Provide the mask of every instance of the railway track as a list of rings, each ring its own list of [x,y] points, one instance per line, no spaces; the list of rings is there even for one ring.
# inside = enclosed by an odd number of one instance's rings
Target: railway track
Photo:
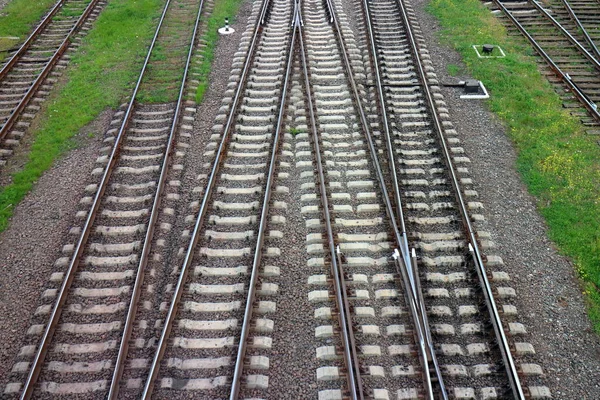
[[[360,54],[353,41],[342,36],[340,26],[344,21],[331,4],[327,7],[308,0],[305,6],[305,25],[307,69],[311,79],[315,99],[313,109],[317,127],[313,127],[313,146],[318,145],[318,136],[322,140],[324,172],[328,181],[331,222],[324,215],[325,225],[333,224],[328,250],[322,244],[325,235],[313,219],[307,237],[307,249],[314,258],[308,261],[317,264],[321,255],[323,273],[310,276],[307,283],[315,288],[308,293],[309,300],[314,304],[316,353],[321,365],[316,370],[320,398],[341,398],[348,393],[351,398],[384,398],[432,390],[423,387],[419,369],[419,350],[411,338],[411,331],[417,330],[403,306],[403,291],[398,282],[401,275],[390,256],[399,239],[394,216],[386,193],[376,194],[386,189],[370,135],[370,128],[358,102],[358,89],[350,67],[353,58],[355,66]],[[313,218],[326,209],[324,204],[319,208],[306,200],[302,212]],[[350,355],[343,357],[344,352],[336,350],[336,343]],[[336,321],[334,315],[345,315],[344,320]],[[347,331],[340,337],[334,333]],[[340,281],[331,287],[329,282]],[[303,195],[310,200],[310,193]]]
[[[594,18],[595,12],[587,8],[577,7],[579,16],[568,2],[551,2],[547,5],[532,0],[525,2],[505,2],[494,0],[491,4],[493,12],[501,14],[509,20],[509,29],[515,29],[528,40],[549,68],[545,74],[556,86],[565,106],[588,127],[588,133],[599,133],[600,114],[596,105],[600,99],[600,58],[597,53],[597,46],[579,17],[587,21],[587,14]],[[593,29],[592,34],[597,36],[597,30]],[[571,15],[567,12],[570,7]]]
[[[0,167],[5,165],[27,130],[48,94],[61,75],[70,58],[69,51],[77,48],[81,39],[89,29],[106,4],[106,0],[60,0],[56,4],[19,48],[11,52],[0,70]]]
[[[534,398],[550,396],[541,377],[541,368],[536,364],[532,346],[523,341],[525,331],[511,302],[516,294],[509,284],[509,277],[502,269],[502,260],[494,256],[484,256],[482,250],[494,250],[488,234],[475,229],[484,221],[479,211],[483,206],[477,201],[467,169],[469,160],[465,155],[439,90],[438,83],[417,23],[407,2],[398,0],[376,2],[364,0],[361,11],[369,10],[366,29],[373,41],[370,54],[375,83],[378,88],[379,107],[372,116],[386,115],[395,144],[386,148],[395,154],[410,247],[417,251],[424,301],[423,307],[427,309],[432,337],[450,396],[458,398],[525,398],[525,394]],[[381,131],[386,132],[387,128],[380,125]],[[522,386],[521,379],[525,379],[526,385]],[[517,356],[519,364],[512,359]]]
[[[312,290],[308,298],[319,306],[344,293],[332,306],[315,308],[315,319],[328,321],[337,314],[338,324],[315,326],[316,337],[329,343],[335,332],[341,332],[339,341],[348,354],[337,351],[334,345],[317,347],[317,356],[325,365],[316,369],[321,398],[341,398],[348,394],[353,398],[417,398],[423,394],[427,397],[486,398],[526,398],[518,374],[527,375],[530,386],[525,390],[533,399],[549,396],[547,389],[535,375],[542,374],[538,365],[524,362],[517,367],[511,358],[514,348],[522,361],[532,349],[531,344],[507,340],[494,297],[510,297],[514,290],[505,286],[492,291],[463,196],[463,186],[469,184],[469,178],[457,179],[454,162],[469,162],[465,157],[450,155],[439,116],[427,113],[427,100],[434,113],[438,109],[427,87],[419,87],[419,78],[429,85],[437,83],[429,67],[411,65],[406,31],[399,29],[404,5],[394,2],[365,3],[363,10],[372,8],[373,50],[382,63],[379,93],[385,109],[376,110],[368,123],[360,113],[359,90],[344,85],[344,69],[353,76],[348,57],[343,68],[337,60],[333,32],[326,33],[327,22],[334,22],[338,17],[330,4],[328,14],[315,12],[315,3],[307,2],[306,25],[308,54],[315,71],[309,75],[314,82],[316,100],[313,133],[319,130],[324,146],[325,171],[331,192],[331,209],[335,226],[335,239],[328,226],[328,235],[308,233],[306,250],[317,254],[330,252],[331,273],[310,276],[308,284],[328,288],[333,280],[333,290]],[[375,151],[369,148],[370,127],[389,109],[395,142],[386,149],[399,155],[401,186],[396,182],[394,165],[390,162],[393,193],[387,194]],[[393,195],[399,211],[405,206],[411,228],[410,243],[421,251],[423,290],[428,298],[423,300],[415,253],[409,256],[405,230],[389,229],[396,222],[404,229],[401,210],[397,217],[388,203]],[[355,121],[360,121],[365,138],[350,145],[348,131],[358,127]],[[360,59],[354,47],[345,48],[343,35],[338,35],[341,53]],[[523,326],[516,321],[507,324],[511,334],[524,333]],[[497,283],[509,278],[499,270],[489,274]],[[419,55],[414,63],[427,56],[414,42],[412,52]],[[505,317],[515,313],[513,305],[502,304]],[[460,154],[457,137],[451,137],[452,152]],[[361,188],[376,188],[378,182],[383,199],[374,192],[360,191]],[[316,205],[302,207],[307,214],[319,212]],[[501,260],[490,256],[488,266],[497,267]],[[373,132],[383,142],[391,132]],[[396,247],[396,265],[386,255]],[[402,187],[406,202],[402,205],[398,186]],[[348,382],[345,388],[336,388],[344,377]],[[355,219],[336,218],[342,215],[366,217]],[[332,247],[338,241],[336,264]],[[479,208],[479,203],[470,201],[468,208]],[[359,68],[357,77],[364,77],[366,72]],[[304,199],[318,200],[307,192]],[[320,245],[324,241],[329,242],[329,250]],[[466,194],[477,195],[467,186]],[[407,302],[401,303],[402,289]],[[436,360],[439,353],[442,373]],[[401,317],[407,311],[413,318]],[[373,165],[367,162],[370,152]],[[342,267],[353,274],[340,272]],[[300,123],[297,129],[308,128]],[[442,124],[452,127],[446,119]],[[414,71],[421,70],[421,78]]]
[[[600,37],[600,32],[597,25],[589,22],[596,20],[600,17],[600,4],[596,4],[596,8],[592,7],[584,7],[582,3],[576,2],[572,4],[567,0],[562,0],[558,1],[553,1],[548,3],[548,10],[551,16],[572,35],[579,35],[583,40],[579,43],[595,58],[600,60],[600,51],[597,44]]]
[[[175,104],[141,105],[135,102],[143,88],[143,71],[130,102],[118,113],[107,135],[110,153],[99,159],[101,183],[90,185],[79,216],[86,219],[85,226],[72,230],[80,242],[66,246],[36,316],[4,394],[41,397],[76,394],[87,397],[130,398],[276,398],[285,395],[271,362],[296,344],[274,341],[282,319],[292,317],[293,310],[278,308],[288,258],[306,263],[300,284],[301,302],[313,308],[308,336],[297,340],[309,351],[302,354],[317,381],[300,389],[319,399],[549,398],[550,393],[512,301],[516,295],[498,257],[481,254],[494,248],[488,233],[477,231],[483,220],[458,136],[454,130],[410,6],[399,0],[356,0],[355,14],[348,18],[340,0],[267,0],[254,3],[250,20],[234,59],[228,89],[204,156],[206,162],[198,178],[184,232],[170,232],[180,219],[175,209],[160,204],[179,197],[164,192],[181,185],[172,160],[180,120],[193,120],[193,108],[185,108],[186,72]],[[289,226],[290,209],[298,209],[302,226]],[[296,229],[306,236],[302,247],[288,237]],[[173,1],[183,9],[199,3],[188,0]],[[160,24],[144,66],[160,38]],[[153,261],[161,267],[153,267],[145,283],[144,272]],[[362,31],[354,38],[351,22]],[[183,246],[168,255],[174,242]],[[184,69],[189,68],[194,39]],[[203,3],[199,4],[195,36]],[[34,345],[41,334],[44,346]]]
[[[191,63],[203,2],[188,0],[174,0],[166,2],[154,37],[130,101],[116,116],[106,134],[107,153],[97,160],[101,166],[92,173],[101,181],[86,187],[89,196],[83,197],[78,215],[84,222],[82,226],[73,228],[70,233],[77,238],[77,242],[63,246],[63,257],[56,261],[56,271],[51,278],[52,286],[46,290],[26,337],[27,344],[21,350],[4,393],[8,397],[21,393],[21,399],[73,395],[83,395],[91,397],[116,398],[119,389],[140,295],[144,286],[144,273],[154,241],[154,231],[165,226],[157,227],[163,197],[171,171],[172,154],[180,136],[189,136],[180,122],[193,117],[194,108],[186,108],[184,102],[188,71]],[[161,31],[172,12],[197,16],[177,101],[171,104],[141,105],[136,102],[155,45],[162,43]]]
[[[518,373],[528,376],[529,387],[525,390],[532,398],[550,395],[536,375],[541,375],[541,369],[522,356],[533,349],[530,344],[507,339],[494,296],[503,299],[514,296],[514,290],[501,283],[509,277],[500,271],[489,273],[489,280],[496,280],[496,289],[492,290],[478,245],[479,240],[470,220],[483,218],[467,210],[481,208],[481,203],[464,201],[465,194],[472,196],[477,194],[470,189],[465,167],[457,168],[453,164],[469,162],[461,153],[457,137],[446,139],[445,134],[455,135],[444,108],[432,99],[440,97],[437,82],[430,66],[421,62],[428,57],[422,45],[407,27],[415,23],[407,14],[404,3],[391,2],[364,2],[362,12],[372,10],[368,23],[369,37],[373,40],[371,54],[376,54],[382,67],[375,82],[382,106],[371,115],[371,121],[380,120],[389,108],[390,126],[396,139],[394,145],[388,145],[386,150],[398,154],[400,186],[395,180],[394,163],[389,163],[397,210],[404,208],[410,232],[410,246],[421,250],[422,286],[427,298],[417,309],[428,309],[432,332],[425,333],[433,338],[432,348],[437,349],[443,368],[443,375],[452,396],[459,398],[509,396],[513,398],[525,398]],[[397,261],[397,272],[385,274],[383,279],[389,282],[404,281],[404,292],[414,291],[415,283],[410,289],[405,275],[416,274],[416,256],[411,262],[406,260],[408,248],[396,231]],[[435,363],[430,360],[420,363],[425,376],[425,396],[445,395],[441,379],[433,376]],[[523,326],[513,319],[505,326],[512,336],[524,332]],[[421,388],[410,388],[396,393],[399,397],[417,398]],[[396,366],[391,369],[392,376],[400,371],[413,371],[402,375],[415,375],[416,368],[410,364],[407,369]],[[501,305],[506,318],[515,313],[514,306],[507,302]],[[379,140],[390,141],[388,128],[380,125]],[[502,261],[491,256],[486,260],[489,267],[496,269]],[[512,359],[512,353],[515,347],[523,362],[517,368]],[[415,301],[423,301],[418,290],[420,279],[416,279]],[[422,322],[426,332],[430,326],[424,312]],[[385,398],[383,392],[372,387],[369,391]],[[382,274],[376,274],[371,282],[381,282]],[[432,389],[427,386],[431,381],[441,386]],[[368,124],[362,123],[363,132],[369,132]],[[404,206],[400,197],[398,186],[402,187]],[[386,376],[386,368],[381,368],[380,378]],[[442,108],[444,119],[438,114],[438,105]],[[399,21],[404,22],[405,30],[400,29]],[[410,329],[418,331],[417,322]],[[387,211],[388,216],[394,217],[393,211]],[[384,185],[379,185],[385,196]],[[457,315],[461,321],[456,323]]]
[[[184,256],[172,297],[166,304],[168,311],[141,398],[186,397],[191,390],[202,397],[219,398],[229,395],[236,399],[240,390],[263,390],[268,388],[268,377],[262,372],[269,367],[268,359],[260,353],[271,350],[273,322],[265,315],[275,311],[276,305],[272,299],[277,294],[279,269],[270,265],[279,256],[279,249],[264,244],[278,235],[277,228],[285,219],[277,215],[286,204],[275,199],[281,189],[276,183],[283,173],[277,174],[283,115],[286,109],[287,87],[292,58],[290,25],[293,7],[288,1],[256,2],[253,12],[254,23],[246,32],[234,64],[236,71],[232,77],[232,99],[225,99],[224,112],[218,119],[224,124],[216,124],[209,148],[213,160],[204,178],[201,197],[191,205],[198,213],[189,219],[194,223],[187,246],[180,251]]]
[[[566,5],[572,9],[572,13],[568,14],[574,14],[586,31],[597,49],[600,44],[600,27],[597,22],[600,20],[600,2],[595,1],[565,0],[563,6]],[[572,20],[574,15],[569,15]],[[595,54],[600,58],[597,53]]]

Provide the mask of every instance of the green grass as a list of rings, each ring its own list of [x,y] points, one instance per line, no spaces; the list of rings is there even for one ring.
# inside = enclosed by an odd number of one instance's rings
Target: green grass
[[[598,137],[586,134],[581,124],[565,110],[559,97],[548,82],[539,72],[529,44],[519,37],[509,37],[501,23],[477,0],[432,0],[427,9],[438,18],[443,28],[442,38],[461,53],[469,71],[475,78],[483,81],[490,92],[489,108],[501,118],[518,152],[517,167],[530,192],[538,199],[538,209],[545,218],[549,228],[549,234],[561,252],[572,259],[582,280],[582,288],[589,301],[589,314],[596,330],[600,333],[600,218],[600,147],[597,143]],[[471,46],[484,43],[499,44],[508,56],[502,59],[478,59]]]
[[[166,16],[152,54],[150,64],[139,93],[137,100],[143,103],[164,103],[176,101],[179,91],[186,59],[188,54],[190,40],[197,14],[197,4],[191,4],[184,0],[172,0],[169,11]]]
[[[6,57],[6,50],[15,45],[25,40],[32,30],[34,25],[41,19],[58,0],[11,0],[2,11],[0,18],[0,37],[19,37],[18,42],[11,41],[10,46],[0,48],[0,61]]]
[[[0,37],[0,59],[6,56],[6,52],[20,43],[21,39],[16,37]]]
[[[26,36],[32,29],[33,25],[41,19],[57,1],[58,0],[11,0],[1,12],[0,23],[0,36]]]
[[[195,99],[197,103],[201,103],[209,84],[209,77],[214,56],[214,49],[219,38],[218,29],[223,26],[225,18],[229,18],[230,24],[235,23],[235,17],[243,0],[221,0],[214,3],[214,9],[208,20],[206,33],[201,39],[206,44],[201,52],[202,58],[202,63],[191,72],[197,73],[196,78],[199,82]]]
[[[95,118],[106,108],[116,108],[131,91],[151,38],[164,0],[112,0],[98,18],[95,28],[86,36],[78,52],[73,55],[70,67],[66,72],[68,81],[57,95],[47,100],[45,104],[46,109],[36,133],[27,161],[22,170],[13,174],[12,183],[0,190],[0,233],[7,227],[14,208],[32,188],[43,172],[51,166],[55,159],[73,146],[74,142],[70,139]]]

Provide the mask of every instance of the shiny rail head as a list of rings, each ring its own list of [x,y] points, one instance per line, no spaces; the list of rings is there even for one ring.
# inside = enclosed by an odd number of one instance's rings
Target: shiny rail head
[[[260,19],[260,25],[264,27],[267,23],[272,11],[273,5],[273,1],[271,0],[264,0],[267,2],[264,6],[264,12],[262,15]]]
[[[323,0],[323,4],[325,9],[327,18],[330,24],[334,23],[336,19],[335,15],[335,9],[333,4],[331,0]]]

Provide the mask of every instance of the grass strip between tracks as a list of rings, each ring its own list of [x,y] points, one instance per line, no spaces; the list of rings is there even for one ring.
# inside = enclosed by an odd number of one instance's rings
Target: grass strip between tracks
[[[530,192],[536,197],[539,212],[544,216],[548,225],[550,238],[556,243],[560,251],[572,259],[583,282],[583,289],[589,301],[589,314],[596,330],[600,334],[600,148],[597,136],[586,134],[581,124],[562,107],[562,101],[546,79],[539,73],[530,44],[520,37],[508,36],[504,27],[478,0],[431,0],[427,10],[438,18],[443,28],[442,38],[459,52],[472,75],[485,83],[492,97],[488,100],[489,108],[501,118],[518,152],[517,167]],[[502,59],[478,59],[471,45],[489,43],[500,45],[508,56]]]
[[[4,59],[7,55],[6,50],[24,41],[33,29],[35,24],[56,4],[57,0],[12,0],[1,10],[0,25],[0,60]]]
[[[234,22],[240,6],[243,0],[216,0],[214,8],[208,20],[206,32],[202,37],[201,42],[205,45],[201,52],[202,57],[202,61],[200,65],[192,70],[193,78],[199,81],[198,87],[196,92],[195,101],[201,104],[205,92],[208,88],[209,82],[209,77],[211,70],[214,57],[214,50],[217,44],[219,38],[218,29],[223,26],[225,18],[229,18],[230,25]]]
[[[55,159],[75,145],[70,139],[85,126],[92,121],[106,108],[116,108],[131,91],[135,82],[162,9],[163,0],[111,0],[98,18],[94,27],[84,39],[81,47],[72,57],[71,63],[66,72],[68,81],[56,93],[44,103],[44,112],[26,163],[23,169],[13,174],[12,183],[0,189],[0,232],[4,231],[7,227],[14,208],[32,188],[44,171],[51,167]]]

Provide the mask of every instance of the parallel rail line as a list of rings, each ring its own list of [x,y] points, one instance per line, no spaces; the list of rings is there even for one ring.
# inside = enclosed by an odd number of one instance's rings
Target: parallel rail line
[[[414,249],[412,248],[410,269],[404,270],[400,264],[401,257],[397,250],[394,256],[398,270],[402,271],[405,287],[409,283],[410,291],[405,290],[406,303],[410,305],[412,314],[417,326],[417,341],[421,348],[423,373],[426,384],[426,394],[428,398],[433,399],[435,395],[430,374],[434,371],[437,384],[437,392],[442,399],[448,399],[448,394],[443,379],[441,370],[436,356],[431,333],[419,281],[418,268]],[[408,243],[399,180],[392,141],[392,137],[384,92],[384,85],[381,75],[379,62],[377,54],[376,36],[374,30],[372,17],[370,12],[368,0],[363,0],[362,5],[368,38],[370,58],[374,75],[382,126],[384,133],[390,177],[392,184],[396,209],[402,230],[404,252],[408,252]],[[415,43],[407,18],[403,22],[408,26],[409,40],[411,44]],[[419,61],[419,68],[423,68]],[[413,51],[418,50],[414,46]]]
[[[95,188],[96,192],[78,241],[75,247],[55,303],[30,369],[20,399],[28,399],[33,396],[37,380],[45,364],[45,360],[60,322],[71,287],[77,275],[79,266],[89,246],[88,242],[103,203],[107,201],[105,194],[109,187],[123,148],[137,104],[136,100],[164,21],[170,8],[171,0],[167,0],[164,7],[153,38],[133,92],[125,112],[99,184]],[[122,333],[117,357],[107,397],[113,400],[117,395],[123,370],[123,364],[126,359],[129,341],[137,307],[137,302],[142,288],[145,269],[160,208],[160,202],[170,166],[170,159],[178,129],[188,72],[201,14],[203,10],[203,1],[200,1],[193,34],[178,97],[164,146],[147,147],[151,152],[158,148],[164,148],[161,158],[160,173],[155,184],[156,189],[153,197],[151,211],[148,216],[143,244],[137,265],[135,280]],[[147,156],[127,156],[135,160],[154,159],[155,155]],[[106,244],[106,251],[113,246],[116,250],[119,245]],[[124,215],[129,216],[128,211],[124,211]],[[104,389],[103,383],[98,389]],[[159,111],[160,116],[166,114]],[[143,152],[147,148],[140,148]]]
[[[505,333],[483,259],[479,249],[478,240],[467,207],[462,188],[452,158],[433,96],[429,86],[427,74],[421,60],[421,50],[412,30],[411,24],[403,0],[396,0],[414,63],[420,88],[425,100],[425,107],[437,136],[439,146],[454,195],[474,268],[477,274],[491,325],[499,348],[512,397],[519,400],[525,398],[516,366],[512,357],[511,348]],[[365,0],[363,6],[369,39],[372,60],[374,69],[378,69],[377,56],[377,45],[373,31],[369,8],[372,2]],[[435,358],[435,351],[431,341],[431,334],[428,326],[425,335],[428,342],[427,346],[428,356],[434,355],[432,370],[436,371],[439,386],[437,394],[447,399],[447,396],[439,367]],[[389,107],[383,95],[383,87],[379,71],[375,70],[375,77],[381,110]],[[413,275],[412,291],[416,301],[423,301],[419,286],[418,276],[415,264],[410,271]],[[390,159],[394,159],[389,133],[387,116],[386,112],[382,111],[384,132],[386,136],[386,145]],[[426,326],[427,318],[425,304],[420,303],[418,307],[423,319],[422,324]],[[402,205],[399,192],[397,198],[397,207],[401,209]],[[432,398],[437,395],[429,391],[428,397]],[[395,162],[390,163],[390,169],[395,168]],[[395,170],[391,178],[397,181]],[[400,254],[395,258],[400,260]],[[399,184],[395,183],[396,189]],[[424,367],[428,366],[427,362]]]
[[[466,234],[469,250],[478,276],[491,323],[497,340],[513,397],[520,400],[525,398],[516,367],[512,355],[510,346],[508,342],[496,304],[482,255],[479,248],[477,235],[471,221],[472,220],[465,201],[463,191],[449,149],[442,125],[433,96],[429,87],[427,76],[420,58],[420,51],[419,46],[412,32],[411,24],[408,18],[403,0],[396,0],[401,12],[408,39],[417,69],[418,76],[427,104],[430,116],[434,125],[434,129],[439,139],[439,144],[443,153],[443,157],[452,185],[461,217],[461,221]]]
[[[351,87],[354,101],[359,114],[362,130],[368,145],[371,159],[376,171],[377,178],[393,233],[396,241],[397,249],[396,265],[398,275],[402,277],[403,288],[411,313],[416,332],[416,337],[421,361],[424,380],[424,388],[428,399],[433,399],[434,395],[430,373],[430,363],[433,362],[442,395],[447,397],[435,355],[429,351],[430,346],[426,343],[431,336],[428,332],[430,328],[423,323],[419,310],[425,308],[417,303],[419,299],[416,294],[415,274],[409,247],[403,215],[398,180],[395,174],[395,165],[393,159],[389,161],[390,169],[394,168],[392,183],[394,192],[395,208],[387,189],[387,183],[380,163],[369,122],[361,98],[349,58],[341,28],[335,15],[335,7],[332,2],[328,0],[327,5],[333,28],[336,35],[348,81]],[[386,132],[386,144],[391,151],[391,141],[388,129]],[[376,81],[378,92],[382,93],[381,81]]]
[[[581,33],[584,37],[586,42],[590,48],[592,53],[596,60],[600,60],[600,51],[597,46],[594,40],[590,35],[586,27],[582,22],[568,0],[561,0],[561,3],[567,11],[569,16],[575,24],[577,28]],[[600,11],[596,12],[596,16],[600,15]]]
[[[4,120],[0,129],[0,141],[3,147],[13,147],[17,143],[20,133],[13,133],[13,129],[45,82],[65,53],[71,46],[74,39],[81,30],[85,23],[89,21],[93,12],[99,13],[99,7],[106,3],[102,0],[90,0],[74,23],[66,32],[62,32],[61,21],[54,21],[61,9],[73,3],[77,6],[78,1],[60,0],[51,10],[20,47],[2,67],[0,71],[0,88],[5,87],[12,89],[5,96],[10,95],[9,99],[1,102],[10,108],[2,109],[3,114],[9,113]],[[39,41],[53,29],[58,30],[65,37],[59,42],[54,39],[50,46]],[[27,84],[26,90],[22,95],[18,93],[22,88],[12,86],[16,84]],[[6,163],[6,156],[13,152],[9,149],[4,149],[2,153],[4,158],[0,163]],[[10,135],[14,136],[14,140],[7,140]],[[52,53],[49,57],[43,55],[47,53]],[[41,53],[41,57],[35,56]],[[26,71],[23,74],[20,70]],[[52,33],[52,37],[57,35]]]
[[[359,0],[368,45],[365,59],[373,75],[362,78],[357,72],[336,0],[324,0],[323,8],[302,0],[262,0],[250,34],[242,37],[249,42],[231,100],[225,99],[223,125],[214,125],[213,132],[219,131],[200,198],[191,204],[198,211],[185,221],[194,223],[189,235],[184,234],[183,259],[172,280],[176,280],[163,320],[155,320],[160,336],[147,341],[152,358],[141,360],[128,353],[182,112],[185,88],[204,3],[200,0],[178,99],[173,110],[143,108],[136,101],[171,0],[167,0],[131,99],[122,113],[123,117],[28,374],[20,399],[28,399],[35,393],[81,263],[94,263],[103,268],[116,260],[119,264],[134,264],[136,269],[115,272],[88,272],[108,281],[115,274],[133,284],[110,291],[111,297],[128,297],[119,303],[100,307],[125,310],[125,322],[81,317],[92,324],[68,323],[67,335],[118,331],[118,340],[84,344],[81,348],[105,346],[117,354],[113,359],[69,364],[55,361],[49,376],[62,368],[73,372],[75,364],[95,373],[110,369],[110,379],[75,386],[80,393],[105,390],[109,399],[116,399],[123,388],[127,360],[146,378],[127,381],[127,388],[140,389],[139,398],[190,396],[184,390],[202,390],[202,395],[222,398],[226,390],[230,400],[257,396],[255,391],[268,389],[268,377],[251,371],[270,368],[261,350],[271,350],[271,339],[267,336],[251,337],[251,332],[273,332],[273,321],[255,316],[275,310],[275,303],[259,300],[277,293],[277,284],[266,283],[264,278],[278,274],[278,267],[265,265],[264,254],[276,255],[266,244],[270,224],[281,223],[275,211],[287,205],[275,204],[280,159],[286,154],[282,151],[290,101],[288,98],[297,77],[304,89],[302,108],[307,118],[295,123],[303,125],[312,139],[312,154],[302,154],[302,179],[313,179],[317,184],[316,193],[304,193],[302,201],[317,200],[320,206],[308,206],[302,213],[319,212],[319,224],[307,224],[308,239],[321,245],[326,275],[312,275],[308,283],[328,285],[317,300],[334,304],[315,311],[316,318],[337,320],[337,329],[321,324],[315,331],[342,345],[317,347],[317,358],[321,357],[328,365],[317,371],[317,380],[334,381],[344,377],[344,389],[328,389],[318,397],[359,400],[387,395],[387,369],[399,398],[418,398],[423,393],[428,400],[452,398],[452,390],[460,390],[445,361],[437,333],[444,324],[430,324],[431,306],[420,277],[428,276],[430,264],[420,268],[416,250],[427,247],[406,228],[420,214],[410,203],[411,184],[401,178],[407,174],[395,155],[407,149],[394,145],[400,118],[394,111],[399,107],[415,122],[414,137],[431,127],[446,180],[439,196],[454,198],[435,205],[454,210],[454,220],[462,231],[453,237],[464,270],[478,277],[471,295],[481,301],[478,321],[492,337],[487,351],[500,359],[499,372],[481,390],[495,391],[499,381],[507,391],[499,394],[523,400],[525,395],[488,275],[466,195],[432,88],[422,49],[414,32],[404,0],[383,1]],[[126,244],[114,242],[90,243],[99,230],[109,235],[133,226],[99,227],[103,203],[143,201],[152,204],[147,214],[130,206],[118,211],[128,219],[135,218],[135,234],[144,239]],[[132,160],[136,171],[152,169],[152,182],[133,180],[114,182],[120,159]],[[401,27],[409,49],[385,48],[378,25]],[[127,150],[126,141],[130,132],[152,135],[150,140],[161,140],[160,145]],[[361,324],[361,319],[375,317],[375,306],[379,305],[387,336],[373,345],[368,341],[380,332],[380,325]],[[375,179],[347,186],[350,193],[335,192],[331,179],[346,173],[346,181],[362,176]],[[115,185],[133,191],[150,186],[153,193],[128,199],[109,196]],[[404,81],[386,55],[412,60]],[[342,153],[329,152],[335,143],[357,150],[347,152],[352,162],[337,162]],[[389,319],[403,321],[398,293],[404,294],[408,325],[388,324]],[[395,90],[416,92],[412,103],[387,90],[400,80]],[[145,166],[144,161],[158,156],[140,152],[161,149],[160,166]],[[472,367],[483,375],[497,372],[492,363]],[[111,262],[93,254],[132,252],[128,257],[114,257]],[[355,285],[366,284],[376,294],[372,302],[366,289],[359,297]],[[345,225],[340,213],[365,214]],[[43,389],[61,395],[61,385],[47,382]],[[374,101],[371,109],[364,85],[374,85]],[[365,356],[380,356],[381,365],[368,365]],[[359,192],[350,188],[373,187],[380,193]],[[89,304],[73,305],[70,310],[81,313]],[[198,320],[198,316],[219,315],[219,320]],[[389,355],[381,356],[380,344],[388,344]],[[349,259],[364,270],[354,269],[351,279]],[[365,254],[386,255],[370,262]],[[167,127],[157,128],[149,124],[161,120]],[[204,302],[205,296],[216,296],[219,302]],[[294,76],[295,62],[299,61],[300,77]],[[376,200],[354,207],[363,198]],[[207,264],[194,267],[201,255]],[[414,336],[407,346],[401,336]],[[346,143],[356,135],[365,139]],[[192,282],[191,271],[202,280]],[[351,129],[345,122],[359,120]],[[382,14],[396,19],[382,21]],[[319,390],[331,384],[319,382]],[[163,140],[157,134],[168,131]],[[418,381],[419,388],[407,387]],[[315,190],[304,184],[302,190]]]
[[[346,370],[347,386],[352,400],[365,398],[357,349],[346,285],[346,276],[343,269],[340,250],[334,235],[329,197],[327,189],[320,142],[320,132],[317,126],[317,119],[313,96],[314,90],[311,80],[303,27],[302,14],[302,1],[296,1],[296,15],[294,19],[294,29],[298,31],[299,50],[306,103],[306,107],[309,117],[309,128],[312,135],[313,149],[318,177],[319,193],[321,202],[322,218],[325,224],[326,240],[331,268],[330,272],[333,282],[338,319],[338,325],[341,331],[343,359]],[[334,22],[335,14],[330,13],[330,21]]]
[[[595,56],[597,48],[578,18],[574,19],[577,28],[582,32],[586,41],[592,45],[592,52],[588,51],[581,43],[581,37],[578,32],[571,32],[566,28],[555,18],[538,2],[534,0],[528,1],[524,10],[521,6],[517,11],[511,11],[501,0],[492,0],[493,4],[503,13],[520,33],[528,40],[535,50],[549,66],[554,73],[585,108],[591,117],[591,122],[583,122],[589,125],[597,125],[600,121],[600,113],[596,104],[600,99],[600,60]],[[536,40],[536,33],[532,27],[539,29],[548,29],[548,24],[558,30],[554,36],[558,41],[558,46],[553,44],[547,37]],[[571,50],[563,47],[559,38],[566,40],[572,45]],[[534,13],[521,13],[528,10],[534,11]],[[586,67],[594,72],[587,71]],[[570,8],[566,2],[565,7]]]

